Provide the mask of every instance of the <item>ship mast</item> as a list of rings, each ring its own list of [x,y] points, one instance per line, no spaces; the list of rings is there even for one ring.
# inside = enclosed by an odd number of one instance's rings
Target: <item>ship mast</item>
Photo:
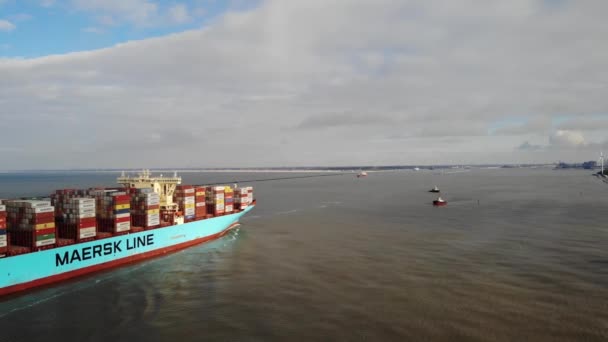
[[[131,177],[123,171],[120,177],[117,178],[117,183],[122,185],[127,188],[134,188],[138,189],[147,188],[152,188],[154,192],[158,193],[160,197],[160,206],[162,210],[177,210],[178,205],[173,202],[173,196],[176,189],[177,185],[181,184],[182,178],[178,176],[176,171],[172,177],[164,177],[162,174],[158,177],[152,177],[150,170],[145,169],[138,173],[137,177]]]

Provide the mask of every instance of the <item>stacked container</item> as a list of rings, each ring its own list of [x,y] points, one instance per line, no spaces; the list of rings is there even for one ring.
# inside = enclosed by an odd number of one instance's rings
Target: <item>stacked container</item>
[[[229,214],[233,213],[234,209],[234,191],[231,187],[227,186],[225,186],[224,193],[224,210],[225,214]]]
[[[223,215],[225,211],[224,198],[224,194],[225,186],[211,186],[206,189],[207,212],[214,216],[218,216]]]
[[[64,218],[65,228],[59,230],[60,234],[60,237],[74,239],[79,242],[93,240],[97,235],[96,208],[96,202],[94,198],[71,198],[66,204]]]
[[[6,206],[2,204],[4,202],[0,201],[0,257],[5,257],[7,253],[8,249],[7,226],[6,220],[7,216],[6,210]]]
[[[130,199],[130,196],[123,191],[111,190],[95,190],[97,209],[97,223],[99,232],[110,233],[117,235],[125,234],[129,232],[131,228]]]
[[[195,190],[195,215],[196,219],[199,219],[206,218],[207,213],[206,204],[206,188],[204,187],[196,187]]]
[[[180,212],[182,211],[186,220],[191,220],[195,218],[196,211],[195,210],[195,190],[193,186],[189,185],[179,185],[176,189],[174,197],[174,201],[178,204]]]
[[[15,200],[6,202],[7,222],[8,231],[10,238],[9,244],[29,248],[34,250],[39,249],[46,249],[54,247],[56,240],[56,229],[54,215],[54,209],[50,201],[42,200]]]
[[[160,195],[151,189],[146,188],[144,189],[138,189],[133,193],[131,195],[131,214],[133,227],[141,227],[145,229],[152,229],[160,227],[160,216],[159,212],[160,208]]]
[[[69,239],[75,242],[83,242],[93,240],[97,235],[96,208],[96,202],[94,198],[87,198],[84,191],[80,191],[67,189],[65,190],[57,190],[53,196],[54,201],[58,238],[63,239]],[[65,243],[62,240],[57,243]]]
[[[243,210],[248,207],[250,202],[248,200],[248,188],[246,187],[243,187],[235,189],[235,200],[234,198],[235,209],[239,210]]]

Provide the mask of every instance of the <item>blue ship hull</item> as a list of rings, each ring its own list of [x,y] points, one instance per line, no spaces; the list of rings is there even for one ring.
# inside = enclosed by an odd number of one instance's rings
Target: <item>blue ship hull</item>
[[[233,214],[156,229],[61,247],[4,258],[0,258],[0,295],[3,295],[63,280],[164,254],[217,238],[225,234],[239,221],[240,217],[254,208],[250,206],[243,211]]]

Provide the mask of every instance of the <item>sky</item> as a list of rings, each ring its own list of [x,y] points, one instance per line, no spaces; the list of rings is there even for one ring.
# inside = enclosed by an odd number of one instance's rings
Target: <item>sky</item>
[[[0,169],[121,168],[160,167],[224,167],[534,163],[595,160],[608,145],[608,55],[607,1],[529,0],[440,0],[436,1],[382,0],[225,0],[0,0],[0,159]]]

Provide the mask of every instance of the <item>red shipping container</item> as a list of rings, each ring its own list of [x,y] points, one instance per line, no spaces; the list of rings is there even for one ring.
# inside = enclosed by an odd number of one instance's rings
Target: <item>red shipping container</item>
[[[40,235],[55,234],[56,232],[56,228],[50,228],[46,229],[42,229],[36,230],[36,235]]]
[[[89,228],[96,227],[97,223],[96,221],[92,221],[94,222],[80,223],[76,224],[79,229],[85,228]]]
[[[113,199],[114,203],[125,201],[126,201],[125,205],[126,203],[130,203],[130,196],[128,195],[116,195],[118,196],[113,196]]]
[[[86,224],[93,225],[96,223],[96,218],[94,217],[90,217],[92,218],[86,218],[78,220],[77,221],[79,224],[84,225],[88,225]]]
[[[54,212],[46,212],[48,213],[43,213],[33,214],[31,217],[31,218],[36,219],[45,219],[51,217],[49,218],[54,218],[55,214]]]
[[[54,217],[46,217],[44,218],[38,218],[30,220],[29,221],[30,223],[35,224],[43,224],[56,222]]]
[[[6,217],[0,217],[0,224],[2,224],[6,223]]]
[[[130,222],[131,218],[129,215],[128,217],[120,218],[115,218],[114,221],[115,223]]]

